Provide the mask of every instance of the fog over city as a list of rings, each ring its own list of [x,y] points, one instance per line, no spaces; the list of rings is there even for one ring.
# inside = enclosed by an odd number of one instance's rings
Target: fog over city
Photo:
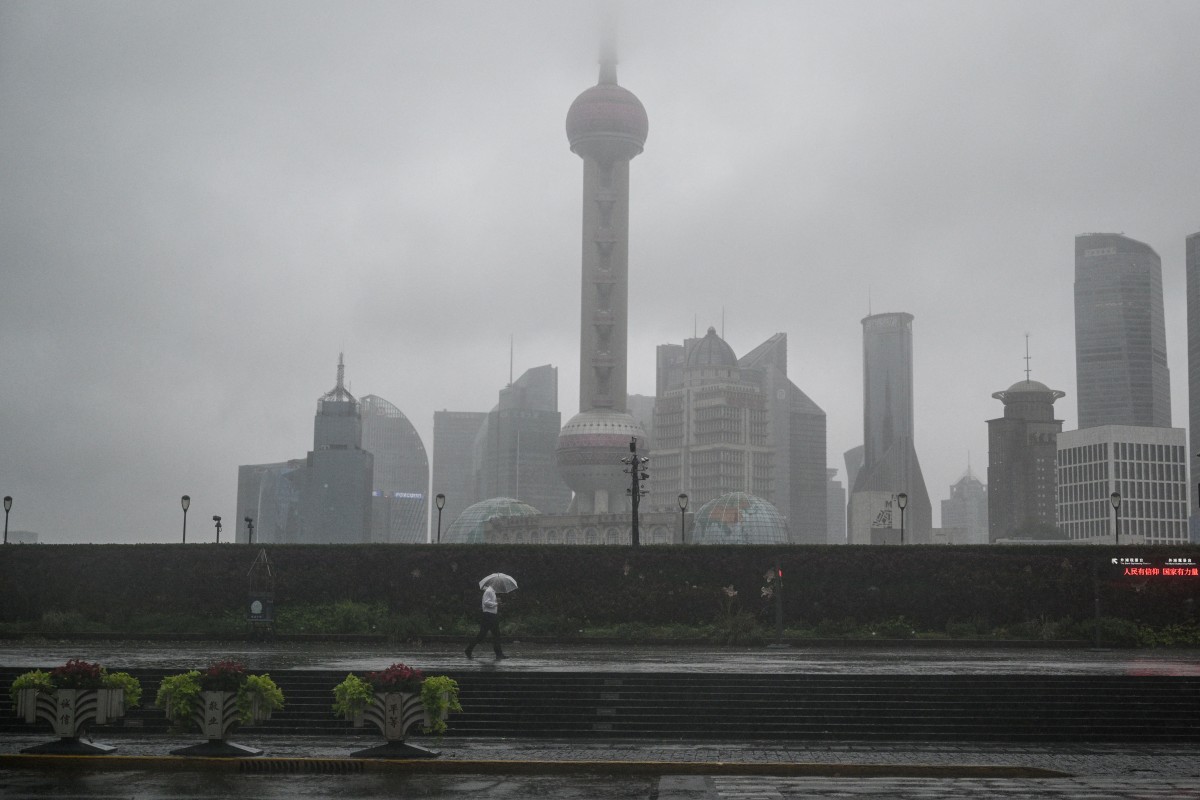
[[[563,120],[574,97],[597,82],[597,6],[590,2],[73,2],[9,0],[0,6],[0,491],[14,498],[9,530],[35,530],[43,542],[178,542],[181,494],[191,495],[188,541],[212,541],[212,514],[233,534],[238,465],[301,458],[311,447],[316,400],[333,386],[340,352],[351,392],[386,397],[416,425],[431,459],[434,410],[488,411],[513,372],[555,364],[563,422],[579,409],[581,160],[568,149]],[[1200,230],[1199,3],[1098,1],[718,2],[653,0],[620,6],[618,80],[640,98],[650,119],[645,151],[631,163],[629,271],[629,392],[655,394],[655,348],[716,326],[739,356],[778,331],[789,334],[789,377],[828,414],[828,463],[845,483],[843,451],[862,443],[862,318],[872,311],[913,313],[916,446],[935,511],[969,464],[986,481],[988,420],[1003,414],[992,394],[1025,377],[1025,333],[1029,333],[1032,378],[1068,393],[1055,407],[1067,431],[1076,427],[1073,297],[1074,235],[1092,231],[1125,232],[1162,256],[1174,427],[1187,426],[1184,237]]]

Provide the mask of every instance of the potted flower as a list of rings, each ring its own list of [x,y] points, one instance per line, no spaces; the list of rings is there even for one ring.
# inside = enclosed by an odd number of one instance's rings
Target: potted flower
[[[108,673],[100,664],[73,659],[49,672],[35,670],[21,674],[13,681],[10,691],[16,714],[29,724],[42,720],[50,723],[60,740],[24,749],[24,753],[87,755],[107,754],[117,749],[110,745],[79,741],[81,734],[91,722],[101,726],[124,716],[126,710],[136,706],[140,700],[141,688],[139,681],[126,672]]]
[[[424,732],[440,736],[446,729],[445,719],[451,711],[460,711],[457,682],[446,676],[425,677],[421,671],[397,662],[383,671],[367,673],[365,679],[350,673],[333,691],[335,699],[333,706],[335,714],[352,721],[355,727],[363,727],[368,721],[383,734],[386,744],[353,753],[353,757],[396,758],[432,758],[441,754],[405,742],[405,735],[414,724],[421,721]]]
[[[205,736],[207,742],[172,751],[173,755],[219,757],[252,756],[261,755],[261,750],[226,741],[227,736],[236,725],[259,724],[269,719],[272,712],[283,708],[284,700],[283,694],[268,674],[256,675],[247,673],[245,666],[233,660],[224,660],[214,663],[202,672],[195,670],[162,678],[156,698],[156,706],[163,708],[176,729],[197,729]]]

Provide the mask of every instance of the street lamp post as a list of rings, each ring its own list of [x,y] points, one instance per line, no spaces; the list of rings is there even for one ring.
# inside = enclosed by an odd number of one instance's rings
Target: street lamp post
[[[437,533],[437,543],[440,543],[440,535],[442,519],[442,511],[445,505],[446,497],[444,493],[438,493],[435,497],[435,504],[438,512]]]
[[[222,520],[221,516],[215,514],[212,518],[215,524],[216,532],[216,543],[219,544],[220,542],[220,536],[222,528],[221,520]]]
[[[629,448],[630,455],[620,460],[629,467],[625,472],[631,476],[631,485],[627,491],[631,498],[632,517],[631,524],[631,544],[636,547],[640,545],[639,524],[639,513],[640,499],[646,492],[641,487],[641,481],[649,478],[648,473],[644,472],[650,458],[637,455],[637,437],[631,437]]]
[[[186,545],[186,528],[187,512],[190,506],[191,498],[187,495],[183,495],[181,498],[181,505],[183,512],[183,531],[182,542]]]
[[[7,544],[8,521],[9,513],[11,509],[13,500],[11,496],[5,496],[3,499],[3,506],[5,513],[5,519],[3,543]]]
[[[679,493],[677,500],[681,513],[681,544],[686,544],[686,535],[685,514],[689,499],[688,495],[685,493]]]
[[[905,511],[908,500],[908,495],[902,492],[897,495],[897,504],[900,510],[901,522],[900,544],[904,545],[905,521]]]
[[[1109,499],[1114,511],[1114,533],[1115,543],[1119,545],[1119,535],[1120,531],[1119,524],[1119,510],[1121,503],[1121,497],[1120,493],[1114,491],[1110,495]]]
[[[246,524],[248,533],[248,543],[252,545],[253,543],[253,534],[254,526],[252,517],[247,516],[243,518]]]

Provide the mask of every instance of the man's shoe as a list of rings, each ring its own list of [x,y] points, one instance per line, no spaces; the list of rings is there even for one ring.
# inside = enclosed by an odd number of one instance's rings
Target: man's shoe
[[[472,648],[469,647],[464,651],[466,658],[470,659],[474,659],[473,658]]]
[[[497,661],[508,657],[505,654],[501,652],[502,653],[497,653],[495,657]]]

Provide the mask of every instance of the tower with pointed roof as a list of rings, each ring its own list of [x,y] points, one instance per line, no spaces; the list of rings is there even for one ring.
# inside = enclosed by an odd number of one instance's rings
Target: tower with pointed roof
[[[959,529],[965,534],[965,539],[957,539],[952,543],[961,544],[985,544],[989,542],[988,512],[988,490],[986,485],[975,476],[969,463],[966,471],[959,480],[950,486],[950,497],[941,501],[941,528],[946,529]]]
[[[557,439],[556,456],[561,477],[574,492],[570,511],[585,514],[613,512],[630,508],[620,459],[627,454],[631,437],[644,437],[641,427],[626,410],[627,376],[629,185],[629,161],[642,152],[648,129],[648,119],[641,100],[617,83],[615,49],[607,46],[601,56],[599,82],[578,96],[568,111],[565,127],[571,150],[583,159],[583,204],[580,349],[580,413],[567,422]]]
[[[344,386],[344,361],[339,353],[336,386],[319,399],[314,424],[314,449],[307,454],[304,488],[301,495],[300,538],[301,543],[357,543],[371,541],[371,503],[374,461],[373,454],[362,449],[362,425],[360,404]]]

